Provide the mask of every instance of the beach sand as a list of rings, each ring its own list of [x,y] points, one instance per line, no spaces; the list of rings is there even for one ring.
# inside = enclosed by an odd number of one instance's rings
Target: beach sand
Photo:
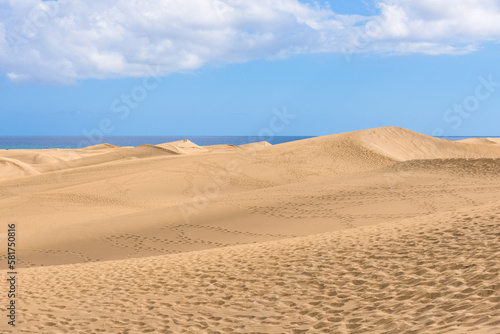
[[[131,147],[120,147],[104,144],[82,149],[0,150],[0,202],[4,226],[0,236],[5,246],[7,223],[16,222],[18,265],[17,325],[15,329],[0,321],[0,333],[427,333],[500,333],[500,147],[498,140],[481,138],[455,142],[438,139],[400,128],[388,127],[307,139],[272,146],[264,142],[239,146],[223,145],[201,147],[189,141]],[[3,248],[0,258],[2,277],[6,277],[7,251]],[[0,290],[8,291],[5,278]]]

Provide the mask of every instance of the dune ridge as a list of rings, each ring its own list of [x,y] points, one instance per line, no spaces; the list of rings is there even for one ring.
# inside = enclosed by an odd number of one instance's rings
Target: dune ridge
[[[500,138],[469,138],[467,139],[459,140],[459,142],[464,143],[472,144],[487,145],[496,145],[500,144]]]
[[[0,180],[3,179],[16,178],[21,177],[38,174],[38,172],[30,165],[21,161],[15,159],[5,158],[0,157]]]
[[[120,147],[108,144],[100,144],[77,150],[16,150],[0,151],[1,156],[15,159],[30,165],[41,173],[52,172],[69,168],[87,167],[121,160],[174,155],[190,155],[198,153],[227,153],[248,155],[248,151],[253,152],[258,160],[266,160],[273,164],[288,163],[288,159],[294,159],[293,164],[301,166],[301,174],[315,174],[315,170],[324,171],[337,175],[357,173],[386,167],[402,161],[429,159],[449,159],[500,158],[500,148],[495,143],[495,138],[489,139],[484,138],[453,142],[424,135],[406,129],[394,127],[385,127],[313,138],[273,146],[266,142],[254,143],[239,146],[231,145],[214,145],[201,147],[187,140],[155,145],[142,145],[138,147]]]
[[[82,148],[82,150],[106,150],[111,149],[120,148],[120,146],[114,145],[107,143],[101,143],[103,144],[99,144]]]
[[[401,128],[389,127],[391,128],[384,128],[365,130],[358,133],[366,145],[370,147],[384,155],[399,161],[415,160],[419,159],[470,158],[499,158],[498,150],[482,146],[473,146],[469,145],[465,142],[455,142],[428,136],[409,130]]]

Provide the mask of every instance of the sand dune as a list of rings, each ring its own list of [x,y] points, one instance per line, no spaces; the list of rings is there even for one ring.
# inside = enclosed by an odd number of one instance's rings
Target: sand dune
[[[315,143],[332,144],[338,142],[343,142],[348,149],[353,150],[357,158],[367,159],[370,156],[367,150],[372,154],[378,154],[393,160],[400,161],[423,159],[462,158],[486,158],[484,157],[496,158],[500,157],[498,148],[494,148],[482,146],[472,146],[459,142],[453,142],[428,136],[406,129],[394,127],[385,127],[383,128],[371,129],[336,135],[310,139],[310,144]],[[359,154],[364,151],[364,154]]]
[[[237,146],[219,145],[201,147],[189,141],[121,148],[105,144],[78,150],[0,150],[0,202],[3,220],[18,223],[21,277],[19,331],[26,333],[108,332],[219,333],[419,333],[500,332],[499,230],[500,146],[484,141],[453,142],[422,135],[405,129],[389,127],[320,137],[270,146],[265,142]],[[4,323],[0,323],[0,332],[9,332]],[[6,253],[0,253],[0,263],[5,263]]]
[[[38,170],[45,172],[50,172],[72,168],[78,168],[98,165],[123,160],[147,158],[161,156],[167,156],[179,154],[178,152],[158,146],[152,145],[142,145],[138,147],[129,147],[106,149],[103,151],[89,150],[97,153],[89,155],[83,154],[78,158],[74,157],[68,161],[63,161],[59,163],[55,163],[38,167]]]
[[[367,147],[371,148],[388,157],[401,161],[420,159],[466,158],[500,158],[498,148],[493,148],[482,146],[473,146],[465,144],[462,142],[454,142],[436,138],[417,133],[406,129],[389,127],[362,131],[357,132],[356,135],[359,135]]]
[[[15,159],[5,158],[0,157],[0,179],[6,179],[22,177],[37,174],[39,173],[31,166],[21,161]]]
[[[46,164],[50,164],[59,162],[64,161],[71,160],[71,152],[64,152],[64,154],[60,154],[60,151],[52,150],[3,150],[5,151],[0,150],[0,156],[7,158],[15,159],[30,165]]]
[[[463,139],[458,142],[471,144],[488,145],[499,145],[500,143],[500,138],[469,138],[467,139]]]
[[[231,153],[237,151],[241,151],[243,148],[239,146],[235,145],[225,144],[221,144],[223,145],[215,145],[203,146],[210,152],[227,152]]]
[[[156,145],[163,148],[169,149],[176,152],[184,154],[201,153],[208,152],[207,148],[201,147],[192,142],[188,140],[183,140],[179,141],[167,143]]]
[[[305,174],[329,173],[337,175],[358,173],[386,167],[400,161],[419,159],[466,158],[500,158],[500,148],[491,146],[463,144],[427,136],[405,129],[394,127],[386,127],[307,139],[273,146],[258,155],[261,159],[265,159],[275,165],[286,164],[296,165],[300,164],[302,171],[299,177]]]
[[[261,142],[250,143],[248,144],[240,145],[241,148],[252,150],[256,150],[265,149],[272,145],[269,143],[265,141],[261,141]]]
[[[106,143],[102,143],[104,144],[99,144],[82,148],[82,150],[104,150],[120,148],[120,146],[118,146]]]
[[[215,145],[201,147],[187,140],[157,145],[145,145],[136,148],[120,147],[104,144],[80,150],[32,150],[18,150],[0,151],[0,156],[11,158],[33,165],[39,172],[50,172],[70,168],[87,167],[121,160],[156,157],[164,155],[170,155],[202,153],[233,153],[232,159],[242,160],[242,164],[249,162],[256,167],[263,167],[268,164],[280,169],[286,169],[287,183],[295,179],[302,180],[315,175],[334,175],[351,174],[386,167],[400,161],[425,159],[482,158],[500,158],[500,147],[493,145],[481,145],[447,141],[427,136],[403,128],[388,127],[314,138],[271,146],[264,142],[239,146],[229,145]],[[217,159],[227,160],[228,158],[217,157]],[[248,151],[253,152],[249,159]],[[280,165],[289,165],[288,169]],[[270,178],[275,180],[275,174]],[[37,155],[39,161],[35,161]]]

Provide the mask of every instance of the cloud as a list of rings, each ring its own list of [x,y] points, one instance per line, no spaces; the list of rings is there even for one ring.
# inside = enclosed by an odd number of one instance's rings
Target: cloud
[[[423,0],[384,0],[377,4],[380,11],[379,15],[367,18],[367,22],[362,26],[348,29],[351,37],[347,40],[346,53],[348,57],[355,53],[367,52],[397,54],[415,54],[438,55],[446,54],[457,55],[464,54],[476,51],[482,43],[500,41],[500,3],[496,0],[451,0],[445,1]]]
[[[343,53],[349,58],[352,54],[364,52],[403,54],[413,53],[430,54],[461,54],[475,51],[481,43],[500,40],[500,7],[495,0],[456,0],[452,1],[410,0],[385,0],[378,3],[379,14],[374,16],[340,15],[328,8],[292,0],[105,0],[97,2],[78,0],[43,1],[37,0],[0,0],[0,70],[14,81],[30,81],[61,84],[71,84],[81,79],[98,78],[140,77],[150,75],[152,67],[164,74],[194,70],[208,64],[222,64],[244,62],[255,59],[281,58],[300,53],[330,52]]]
[[[500,36],[500,3],[496,0],[451,0],[445,1],[423,0],[400,0],[396,1],[386,1],[380,4],[383,15],[390,17],[387,28],[379,38],[397,38],[409,40],[415,40],[447,43],[471,42],[489,40],[498,40]]]

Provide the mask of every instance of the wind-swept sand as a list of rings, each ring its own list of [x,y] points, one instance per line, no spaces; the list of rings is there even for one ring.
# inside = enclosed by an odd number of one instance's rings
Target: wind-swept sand
[[[4,221],[18,224],[19,276],[18,325],[14,331],[1,321],[0,332],[27,333],[253,333],[500,333],[500,146],[479,140],[454,142],[433,138],[400,128],[381,128],[302,140],[273,146],[263,143],[236,146],[222,145],[201,147],[189,141],[125,148],[105,144],[79,150],[0,150],[0,203]],[[6,264],[6,255],[2,249],[2,269]],[[0,237],[5,241],[6,226]]]
[[[464,143],[474,144],[487,145],[500,145],[500,138],[467,138],[469,139],[464,139],[459,141],[459,142]]]

